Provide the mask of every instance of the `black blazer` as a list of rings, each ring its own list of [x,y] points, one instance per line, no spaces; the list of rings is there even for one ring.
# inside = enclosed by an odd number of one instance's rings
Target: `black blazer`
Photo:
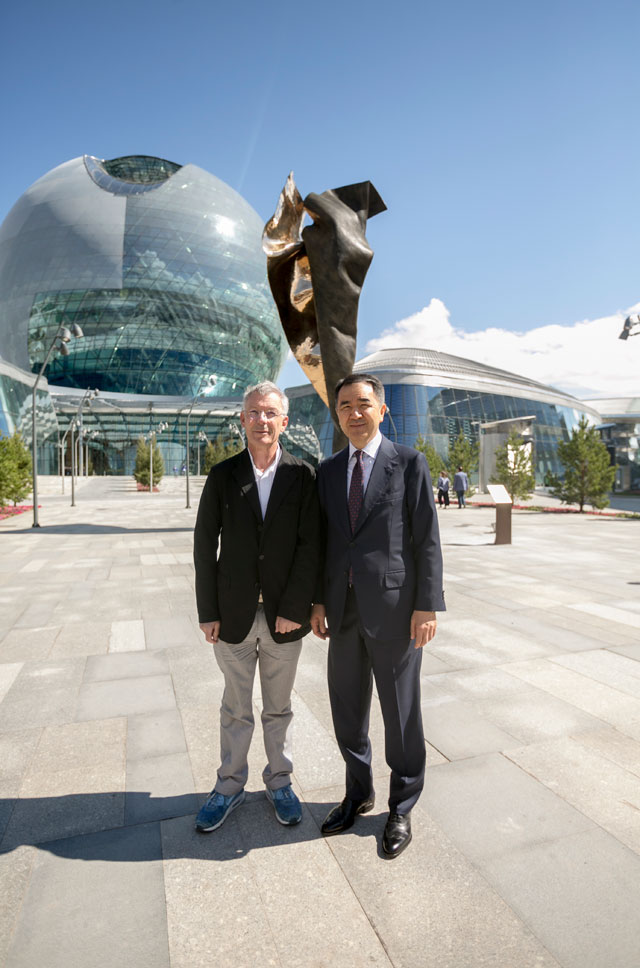
[[[259,593],[262,592],[265,614],[273,639],[279,642],[296,641],[310,631],[309,618],[317,576],[319,541],[319,510],[313,468],[283,450],[275,475],[264,522],[262,516],[252,464],[247,449],[211,468],[201,496],[194,535],[194,556],[199,623],[221,621],[220,639],[237,644],[245,639],[255,618]],[[301,628],[285,635],[274,632],[277,615],[301,624]]]
[[[383,437],[369,480],[360,514],[352,536],[347,505],[347,481],[348,447],[322,462],[318,469],[318,488],[326,535],[326,555],[324,567],[324,580],[316,593],[316,600],[325,604],[330,631],[340,628],[345,602],[350,568],[360,616],[366,635],[385,640],[399,638],[409,633],[411,614],[414,610],[445,610],[443,587],[443,570],[437,516],[428,466],[424,455],[411,448],[396,444]]]

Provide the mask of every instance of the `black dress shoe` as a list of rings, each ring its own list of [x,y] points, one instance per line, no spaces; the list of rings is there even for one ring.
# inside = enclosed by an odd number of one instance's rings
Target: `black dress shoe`
[[[326,836],[342,832],[353,826],[355,818],[358,814],[363,814],[373,809],[375,802],[375,798],[373,795],[369,798],[355,800],[345,797],[342,802],[331,810],[323,822],[321,829],[321,833]]]
[[[382,848],[385,855],[390,858],[398,856],[409,844],[412,838],[410,812],[404,815],[400,815],[396,813],[390,813],[385,828],[382,840]]]

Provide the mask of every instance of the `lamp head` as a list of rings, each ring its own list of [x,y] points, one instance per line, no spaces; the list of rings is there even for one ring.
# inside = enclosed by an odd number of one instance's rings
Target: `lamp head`
[[[631,335],[639,335],[640,333],[632,333],[632,328],[640,326],[640,314],[636,313],[626,317],[623,325],[623,329],[618,338],[626,341]]]

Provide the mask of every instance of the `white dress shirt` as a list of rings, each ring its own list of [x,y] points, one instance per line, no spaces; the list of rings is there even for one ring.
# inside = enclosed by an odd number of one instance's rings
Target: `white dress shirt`
[[[263,519],[264,520],[273,483],[278,464],[283,450],[279,446],[275,457],[271,464],[263,471],[257,468],[254,462],[250,450],[249,453],[257,487],[259,500]]]
[[[347,469],[347,498],[348,500],[351,479],[356,461],[355,454],[356,450],[361,449],[363,454],[362,460],[363,464],[363,495],[365,494],[373,466],[382,441],[382,436],[379,430],[372,440],[363,448],[358,448],[349,442],[349,455]]]

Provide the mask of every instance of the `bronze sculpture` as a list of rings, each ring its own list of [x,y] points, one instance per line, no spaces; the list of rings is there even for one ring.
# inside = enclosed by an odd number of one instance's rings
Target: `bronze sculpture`
[[[365,236],[366,220],[385,210],[386,206],[372,184],[367,181],[327,191],[321,194],[310,193],[303,201],[291,172],[279,198],[275,214],[266,224],[263,235],[263,248],[266,253],[269,283],[290,348],[318,394],[330,409],[334,424],[334,451],[345,444],[336,418],[333,389],[338,380],[351,372],[355,361],[358,303],[361,289],[373,255]],[[305,212],[311,217],[311,223],[302,228]]]

